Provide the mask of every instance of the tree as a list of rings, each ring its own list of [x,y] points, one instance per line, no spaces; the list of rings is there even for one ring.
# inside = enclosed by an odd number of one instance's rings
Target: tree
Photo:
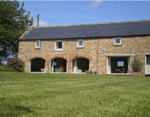
[[[26,28],[32,25],[33,25],[33,18],[30,18],[30,12],[24,9],[24,4],[23,2],[20,6],[19,1],[13,0],[1,0],[0,3],[0,61],[2,61],[2,58],[6,58],[7,57],[11,54],[13,55],[17,55],[18,51],[18,38],[24,33]]]

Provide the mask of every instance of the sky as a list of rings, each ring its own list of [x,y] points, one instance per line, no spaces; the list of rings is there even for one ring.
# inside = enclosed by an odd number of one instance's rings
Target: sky
[[[93,0],[88,1],[82,0],[83,1],[78,0],[74,1],[69,0],[67,1],[60,0],[50,1],[35,1],[37,0],[30,1],[26,0],[24,1],[25,5],[25,9],[26,9],[31,12],[31,15],[34,19],[34,23],[35,27],[37,24],[36,22],[37,14],[40,14],[40,26],[51,26],[66,25],[83,24],[87,24],[96,23],[125,21],[142,20],[150,20],[150,12],[149,14],[150,8],[150,1],[144,1],[140,0],[136,1],[135,0],[131,1],[128,0],[124,1],[120,0],[120,1]],[[20,3],[22,2],[21,0]]]
[[[90,1],[84,0],[65,0],[67,1],[61,0],[54,0],[56,1],[48,0],[43,1],[37,0],[31,0],[33,1],[27,0],[19,0],[20,3],[24,2],[25,4],[25,9],[31,12],[31,15],[34,19],[34,25],[37,26],[36,20],[37,16],[37,14],[40,14],[40,26],[53,26],[64,25],[85,24],[90,24],[97,23],[125,21],[142,20],[150,20],[150,0],[145,1],[141,0],[108,0],[88,0]]]

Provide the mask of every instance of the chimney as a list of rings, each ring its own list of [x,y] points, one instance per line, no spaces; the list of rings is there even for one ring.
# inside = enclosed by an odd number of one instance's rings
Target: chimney
[[[31,26],[35,25],[34,24],[34,20],[33,17],[31,18],[32,24]]]
[[[39,13],[37,16],[37,27],[39,27]]]

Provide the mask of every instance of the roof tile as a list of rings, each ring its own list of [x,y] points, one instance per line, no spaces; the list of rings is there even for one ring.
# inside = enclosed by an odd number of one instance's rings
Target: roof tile
[[[35,28],[31,31],[23,36],[21,39],[28,40],[47,39],[59,39],[76,38],[81,38],[98,37],[104,37],[129,36],[147,35],[150,35],[150,21],[146,20],[145,21],[141,21],[123,22],[110,23],[98,24],[81,25],[63,26],[59,26],[51,27],[53,26],[47,27],[45,27]]]

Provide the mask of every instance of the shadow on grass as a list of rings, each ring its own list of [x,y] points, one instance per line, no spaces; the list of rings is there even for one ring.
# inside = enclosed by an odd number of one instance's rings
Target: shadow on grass
[[[27,107],[18,105],[14,105],[12,106],[8,106],[6,107],[5,105],[5,109],[1,110],[0,111],[0,117],[7,117],[10,116],[8,117],[12,116],[16,116],[24,114],[33,113],[34,113],[33,109],[32,111],[30,107]]]
[[[30,113],[35,111],[32,110],[28,107],[26,107],[18,105],[19,106],[15,106],[14,109],[20,111],[25,111]]]
[[[7,98],[2,97],[4,98],[0,98],[0,101],[3,101]]]

